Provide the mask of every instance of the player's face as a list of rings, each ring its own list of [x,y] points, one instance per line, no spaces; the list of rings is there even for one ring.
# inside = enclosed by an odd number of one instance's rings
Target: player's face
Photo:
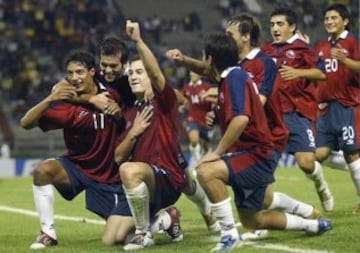
[[[243,41],[242,37],[243,37],[239,30],[239,23],[235,24],[231,24],[227,25],[226,30],[226,35],[231,36],[235,41],[237,45],[239,52],[241,52],[243,48]]]
[[[347,20],[349,19],[343,19],[338,12],[334,10],[329,10],[331,11],[326,12],[324,18],[324,22],[325,30],[328,32],[326,33],[338,35],[342,33],[345,29],[345,28],[349,21]]]
[[[100,69],[102,74],[107,82],[112,82],[119,78],[120,78],[123,73],[123,69],[124,67],[120,60],[121,58],[121,54],[113,55],[106,55],[100,54]]]
[[[286,19],[286,15],[276,15],[270,18],[270,29],[273,39],[276,44],[280,43],[284,43],[293,36],[296,28],[295,24],[289,25],[289,24]]]
[[[93,78],[95,74],[95,72],[94,68],[89,69],[85,66],[82,64],[78,62],[70,62],[67,66],[66,70],[67,74],[67,75],[66,79],[74,86],[77,93],[79,94],[83,93],[87,93],[91,88],[90,87],[93,83]]]
[[[131,63],[130,66],[128,74],[128,78],[130,86],[131,89],[134,94],[140,94],[145,92],[145,87],[149,87],[151,83],[150,79],[147,73],[141,60],[136,60]]]
[[[190,72],[190,78],[191,80],[194,84],[198,84],[197,83],[201,78],[202,77],[194,72]]]

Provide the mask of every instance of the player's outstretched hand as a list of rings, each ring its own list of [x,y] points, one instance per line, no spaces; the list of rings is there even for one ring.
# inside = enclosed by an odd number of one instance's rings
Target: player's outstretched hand
[[[171,49],[166,52],[166,55],[169,60],[173,60],[181,62],[185,61],[184,60],[184,56],[182,52],[178,49]]]
[[[141,39],[140,32],[139,23],[135,22],[130,21],[132,20],[127,20],[126,25],[126,32],[128,36],[129,36],[132,41],[136,42],[140,40]]]

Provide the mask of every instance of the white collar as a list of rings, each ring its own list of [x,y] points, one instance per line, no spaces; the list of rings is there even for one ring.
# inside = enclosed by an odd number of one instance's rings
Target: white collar
[[[223,78],[227,77],[228,74],[234,69],[241,69],[240,67],[236,66],[231,66],[233,67],[229,67],[224,70],[221,74],[221,78]]]
[[[350,31],[344,30],[336,39],[336,40],[340,38],[343,39],[344,39],[348,36],[349,32]],[[332,37],[330,35],[328,38],[328,41],[332,41]]]
[[[253,48],[246,56],[245,58],[249,60],[250,60],[254,59],[259,52],[260,52],[260,48]]]

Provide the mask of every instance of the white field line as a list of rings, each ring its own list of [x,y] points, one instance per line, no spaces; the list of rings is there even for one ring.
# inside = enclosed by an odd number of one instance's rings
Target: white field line
[[[101,224],[101,225],[105,224],[105,221],[101,220],[92,219],[81,217],[75,217],[60,215],[54,215],[55,219],[60,220],[72,221],[84,223],[97,224]],[[7,206],[0,205],[0,211],[4,211],[21,214],[29,216],[38,217],[38,216],[37,212],[29,210],[16,208],[11,207]]]
[[[265,243],[259,242],[246,241],[241,245],[249,246],[255,248],[267,250],[274,250],[291,253],[334,253],[334,251],[312,249],[292,248],[285,245]],[[72,221],[83,223],[98,224],[102,225],[106,222],[102,220],[90,219],[82,217],[75,217],[60,215],[55,215],[55,219],[59,220]],[[0,205],[0,211],[5,211],[29,216],[38,217],[37,212],[29,210]],[[209,239],[212,241],[218,241],[219,237],[210,236]],[[238,222],[237,226],[242,226]]]
[[[253,242],[247,241],[243,243],[245,244],[244,245],[253,247],[254,248],[269,250],[273,250],[286,252],[293,253],[334,253],[334,251],[321,250],[313,249],[293,248],[290,247],[285,245],[275,244],[257,242]]]

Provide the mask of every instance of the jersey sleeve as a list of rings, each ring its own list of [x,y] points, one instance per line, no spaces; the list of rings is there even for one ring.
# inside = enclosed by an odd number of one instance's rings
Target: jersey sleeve
[[[65,128],[67,126],[71,125],[71,121],[72,123],[74,118],[73,115],[74,115],[72,107],[70,105],[63,103],[60,104],[55,104],[48,108],[43,114],[39,121],[38,125],[41,130],[45,132],[47,131]]]

